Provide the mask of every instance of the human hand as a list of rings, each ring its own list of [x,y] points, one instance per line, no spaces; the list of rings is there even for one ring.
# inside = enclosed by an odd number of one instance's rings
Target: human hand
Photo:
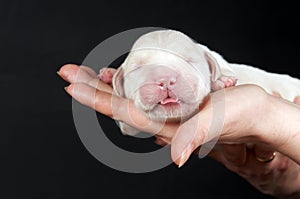
[[[262,144],[221,144],[210,153],[211,157],[222,163],[225,167],[243,177],[251,184],[263,193],[268,194],[282,198],[299,198],[300,176],[300,168],[297,163],[288,157],[278,152],[274,152],[269,146]],[[296,97],[294,100],[294,104],[300,104],[300,97]],[[279,93],[274,92],[274,96],[281,97]]]
[[[300,169],[297,163],[288,157],[278,152],[275,152],[267,146],[262,144],[251,145],[243,144],[221,144],[213,150],[210,154],[211,157],[222,163],[225,167],[243,177],[251,184],[263,193],[268,194],[282,198],[299,198],[300,176]],[[299,104],[299,96],[293,101]]]
[[[172,141],[172,157],[176,164],[185,162],[193,151],[205,141],[211,140],[210,136],[215,136],[208,133],[209,126],[212,118],[212,96],[217,97],[222,91],[216,92],[209,96],[200,108],[199,113],[183,124],[179,128],[178,124],[171,123],[162,125],[149,119],[143,112],[135,108],[132,101],[112,95],[112,88],[108,85],[102,82],[96,77],[96,73],[87,67],[80,67],[71,64],[63,66],[58,73],[62,78],[71,83],[69,87],[65,90],[81,103],[93,108],[99,112],[115,119],[120,120],[141,130],[152,133],[155,132],[158,137],[167,144]],[[270,119],[278,119],[276,114],[274,114],[275,100],[259,87],[251,85],[245,85],[226,89],[226,98],[221,100],[225,100],[226,111],[224,117],[225,122],[219,138],[219,142],[227,142],[239,144],[242,143],[269,143],[273,147],[280,147],[279,150],[288,151],[289,148],[283,147],[285,141],[296,134],[293,135],[289,132],[282,134],[277,127],[275,132],[270,122],[269,117],[274,117]],[[295,114],[299,113],[299,108],[292,107],[284,101],[280,103]],[[113,106],[112,100],[119,105]],[[177,132],[175,138],[173,132]],[[195,128],[198,121],[200,123]],[[286,115],[282,114],[279,118]],[[193,147],[187,148],[188,145]],[[252,99],[255,95],[255,100]]]
[[[284,144],[291,137],[283,138],[274,132],[271,140],[269,137],[273,129],[267,125],[269,124],[259,125],[266,115],[270,110],[266,104],[270,103],[270,96],[258,87],[247,85],[226,89],[226,97],[225,101],[226,107],[234,107],[226,111],[224,127],[219,138],[219,143],[224,143],[228,142],[235,143],[235,145],[221,145],[221,147],[217,147],[212,151],[211,156],[223,163],[228,168],[246,178],[251,183],[263,192],[270,193],[276,188],[275,179],[284,175],[283,182],[290,181],[290,177],[299,172],[297,164],[287,157],[279,153],[273,161],[269,163],[262,163],[257,161],[255,157],[259,154],[261,158],[267,157],[274,151],[280,151],[281,147],[275,148]],[[144,113],[136,109],[131,101],[117,97],[112,95],[112,88],[108,85],[100,81],[96,77],[96,73],[85,67],[79,67],[75,65],[67,65],[62,67],[59,73],[64,79],[72,84],[65,90],[77,100],[82,103],[93,108],[99,112],[115,119],[120,120],[146,132],[156,132],[157,142],[160,144],[171,144],[172,158],[176,164],[182,165],[188,158],[192,152],[206,140],[210,140],[208,132],[210,122],[212,118],[212,108],[211,97],[208,97],[206,101],[201,107],[199,113],[188,121],[180,126],[177,124],[165,124],[162,128],[161,124],[151,121],[146,117]],[[256,143],[254,149],[247,149],[244,143]],[[118,104],[118,106],[112,106],[112,100]],[[241,121],[241,113],[244,113],[243,118]],[[196,121],[200,124],[195,128]],[[252,100],[254,95],[257,100]],[[292,179],[295,180],[299,179],[296,177]]]
[[[276,128],[276,125],[272,124],[278,122],[285,122],[285,116],[280,114],[274,115],[278,120],[265,120],[264,117],[269,118],[269,113],[273,114],[266,103],[271,103],[270,99],[277,101],[274,97],[268,95],[257,88],[249,86],[244,92],[241,88],[234,88],[234,93],[227,92],[227,101],[232,104],[227,103],[227,116],[222,134],[219,139],[219,143],[214,148],[209,155],[223,164],[230,170],[238,174],[244,178],[261,192],[282,198],[300,198],[300,168],[299,164],[287,156],[279,152],[274,152],[281,149],[278,147],[289,144],[288,142],[293,136],[284,137],[277,132],[285,134],[287,131],[275,131],[271,132],[269,126]],[[187,155],[202,143],[204,138],[200,135],[207,135],[207,133],[199,131],[195,133],[190,133],[184,129],[178,131],[172,142],[174,149],[183,148],[177,151]],[[276,104],[276,109],[286,109],[283,105],[290,104],[283,100],[281,105]],[[300,97],[295,97],[294,103],[299,104]],[[271,143],[267,137],[274,136]],[[249,121],[254,128],[248,126]],[[236,144],[221,144],[228,142]],[[266,126],[256,125],[261,123]],[[189,145],[192,145],[192,149],[189,149]],[[259,133],[255,134],[256,128]],[[277,92],[277,97],[281,97]],[[283,120],[279,120],[282,115]],[[260,107],[265,104],[266,107]],[[295,151],[293,152],[299,154],[299,152]],[[255,96],[255,100],[251,96]],[[296,132],[300,132],[295,128]],[[299,117],[299,114],[294,116]],[[193,138],[186,138],[190,136]],[[300,111],[297,106],[298,112]]]

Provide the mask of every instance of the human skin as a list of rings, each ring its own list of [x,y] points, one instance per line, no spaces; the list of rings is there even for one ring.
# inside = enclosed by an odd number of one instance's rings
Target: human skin
[[[259,87],[251,85],[244,85],[225,89],[225,104],[226,110],[225,112],[224,125],[218,140],[218,146],[213,149],[210,156],[222,163],[229,169],[237,173],[246,179],[254,186],[262,192],[283,198],[299,198],[300,182],[300,171],[299,167],[300,159],[300,124],[300,107],[285,100],[268,94]],[[171,144],[171,155],[174,162],[181,166],[188,160],[188,158],[204,141],[209,136],[208,131],[212,116],[212,105],[211,96],[217,95],[219,91],[212,94],[201,106],[199,113],[182,125],[171,123],[162,125],[154,121],[150,121],[144,113],[136,108],[130,100],[125,99],[112,95],[112,88],[108,85],[98,80],[95,72],[88,68],[70,64],[62,67],[58,72],[61,77],[71,84],[65,89],[73,98],[103,114],[110,116],[114,119],[122,121],[144,131],[151,133],[156,132],[157,143],[162,145]],[[269,157],[275,150],[277,153],[276,157],[270,163],[264,163],[257,161],[256,157],[264,158]],[[191,128],[191,122],[197,121],[201,124],[195,128]],[[254,143],[253,148],[246,147],[245,143]],[[119,104],[119,106],[112,106],[112,101]],[[298,103],[300,101],[297,97],[294,102]]]

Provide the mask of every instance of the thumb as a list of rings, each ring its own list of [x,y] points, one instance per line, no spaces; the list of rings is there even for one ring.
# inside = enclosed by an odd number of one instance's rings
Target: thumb
[[[201,118],[202,114],[199,113],[179,127],[178,131],[172,141],[171,146],[171,156],[173,161],[180,167],[187,161],[189,157],[196,148],[203,144],[205,139],[207,135],[207,130],[206,132],[207,126],[207,122],[204,122],[203,118]]]
[[[180,126],[175,136],[172,141],[171,146],[171,156],[173,161],[180,167],[186,162],[195,149],[204,144],[211,141],[215,138],[219,138],[224,125],[225,107],[225,93],[220,91],[211,95],[203,104],[200,108],[199,113],[194,116]],[[204,149],[206,155],[215,145],[210,145],[209,148]]]

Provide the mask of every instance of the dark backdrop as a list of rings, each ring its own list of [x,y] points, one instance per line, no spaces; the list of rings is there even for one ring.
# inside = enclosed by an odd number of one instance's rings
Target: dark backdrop
[[[226,170],[223,166],[209,158],[201,159],[194,157],[182,168],[178,169],[174,164],[158,171],[142,174],[129,174],[114,170],[100,163],[89,154],[81,142],[74,126],[71,107],[71,99],[62,89],[67,84],[56,75],[56,71],[65,63],[81,63],[85,57],[98,43],[115,34],[128,29],[149,26],[155,26],[176,29],[184,32],[197,41],[219,52],[229,61],[250,64],[274,72],[287,73],[300,78],[298,66],[299,52],[296,48],[296,29],[299,24],[298,6],[287,1],[215,1],[181,1],[177,0],[155,1],[151,0],[147,1],[63,1],[15,0],[5,1],[1,0],[0,5],[0,51],[1,129],[1,152],[0,198],[104,198],[109,197],[136,198],[182,197],[191,198],[271,198],[260,193],[240,177]],[[153,143],[127,139],[123,142],[143,147]],[[119,135],[117,130],[112,130],[112,134]],[[104,117],[103,121],[112,123],[109,119]]]

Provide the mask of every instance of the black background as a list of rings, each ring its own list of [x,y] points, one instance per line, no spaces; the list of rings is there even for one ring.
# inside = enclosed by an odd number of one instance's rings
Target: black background
[[[299,6],[288,1],[275,2],[271,1],[181,1],[177,0],[155,1],[151,0],[147,1],[61,1],[15,0],[5,1],[1,0],[0,5],[0,54],[1,126],[0,153],[1,157],[0,198],[102,198],[111,197],[134,198],[169,198],[173,197],[196,198],[273,198],[260,193],[240,177],[227,170],[220,164],[208,158],[200,159],[194,157],[180,170],[174,164],[155,172],[140,174],[132,174],[116,171],[102,164],[90,155],[81,142],[74,126],[71,107],[71,98],[62,90],[67,84],[56,75],[56,71],[65,63],[81,63],[87,54],[100,42],[113,35],[132,28],[154,26],[179,30],[187,34],[195,40],[219,52],[230,62],[250,64],[273,72],[284,73],[300,77],[298,51],[296,41],[300,35],[295,34],[299,24]],[[145,143],[116,135],[126,143],[143,148]],[[118,135],[119,131],[115,129],[110,133]],[[105,122],[113,122],[104,117]]]

